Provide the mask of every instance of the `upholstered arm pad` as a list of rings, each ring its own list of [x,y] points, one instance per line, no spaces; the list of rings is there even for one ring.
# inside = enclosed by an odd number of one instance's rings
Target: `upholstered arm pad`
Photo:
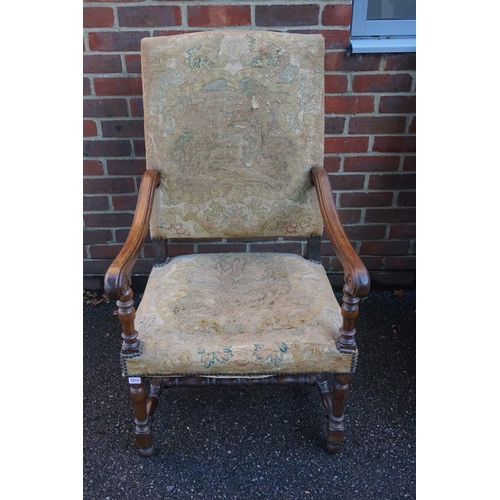
[[[155,189],[159,185],[160,175],[158,171],[154,170],[147,170],[144,174],[141,183],[139,191],[137,204],[135,213],[129,233],[122,249],[109,268],[106,274],[104,282],[105,292],[108,297],[113,300],[121,299],[130,286],[132,269],[138,257],[147,234],[151,213]]]
[[[344,271],[345,282],[349,293],[358,297],[362,297],[368,294],[370,286],[370,281],[368,273],[363,263],[353,248],[340,221],[335,205],[332,194],[331,186],[326,171],[321,167],[314,167],[311,171],[311,180],[316,189],[321,212],[327,233],[335,252],[341,263]]]

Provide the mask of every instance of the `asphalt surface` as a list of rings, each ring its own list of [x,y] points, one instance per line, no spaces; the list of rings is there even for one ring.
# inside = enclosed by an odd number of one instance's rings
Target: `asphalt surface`
[[[357,324],[357,339],[360,355],[346,409],[346,429],[344,450],[337,456],[326,453],[325,414],[317,389],[309,386],[234,388],[174,388],[163,392],[153,423],[155,454],[147,460],[138,456],[134,445],[132,407],[119,365],[120,329],[113,304],[87,305],[84,300],[83,310],[84,334],[83,496],[85,500],[214,499],[315,499],[374,500],[416,498],[416,401],[415,388],[416,292],[408,289],[397,295],[390,290],[375,290],[362,302]]]

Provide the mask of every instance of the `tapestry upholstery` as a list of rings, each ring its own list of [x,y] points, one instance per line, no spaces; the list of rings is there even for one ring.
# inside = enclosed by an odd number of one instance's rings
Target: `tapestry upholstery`
[[[136,326],[142,345],[142,355],[123,359],[124,372],[128,375],[237,375],[325,372],[351,372],[354,368],[357,353],[341,353],[335,344],[342,322],[341,311],[323,267],[294,254],[266,253],[224,253],[191,255],[176,257],[163,266],[153,268],[142,300],[137,310]]]
[[[147,168],[161,171],[161,185],[155,197],[150,229],[152,238],[191,238],[308,236],[323,233],[323,227],[316,196],[310,180],[310,168],[323,163],[324,108],[324,42],[322,36],[252,31],[212,31],[175,36],[144,38],[141,45]]]

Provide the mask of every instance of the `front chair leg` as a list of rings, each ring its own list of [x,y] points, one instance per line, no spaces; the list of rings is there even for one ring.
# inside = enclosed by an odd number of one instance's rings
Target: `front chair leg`
[[[352,379],[352,375],[344,374],[336,374],[334,377],[334,383],[331,394],[332,394],[332,411],[328,414],[327,437],[327,448],[328,452],[335,454],[340,452],[344,439],[344,413],[345,403],[349,393],[350,384]]]
[[[153,449],[151,427],[151,419],[147,412],[146,393],[144,383],[144,379],[141,377],[129,377],[130,395],[134,406],[135,414],[135,441],[139,454],[143,457],[150,457],[153,453]]]

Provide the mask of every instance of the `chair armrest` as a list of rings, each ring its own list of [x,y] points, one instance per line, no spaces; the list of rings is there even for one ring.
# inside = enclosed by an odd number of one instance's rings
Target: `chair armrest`
[[[320,209],[327,233],[335,252],[341,263],[343,268],[345,281],[347,288],[347,292],[356,297],[362,297],[368,294],[370,286],[370,279],[366,268],[352,246],[340,221],[333,198],[331,186],[326,171],[321,167],[314,167],[311,171],[311,176],[312,184],[316,187]]]
[[[160,176],[159,172],[155,170],[146,170],[141,181],[135,213],[129,233],[123,247],[108,269],[104,281],[105,294],[112,300],[117,300],[124,296],[130,286],[132,269],[138,257],[147,234],[152,208],[155,189],[159,186]]]

